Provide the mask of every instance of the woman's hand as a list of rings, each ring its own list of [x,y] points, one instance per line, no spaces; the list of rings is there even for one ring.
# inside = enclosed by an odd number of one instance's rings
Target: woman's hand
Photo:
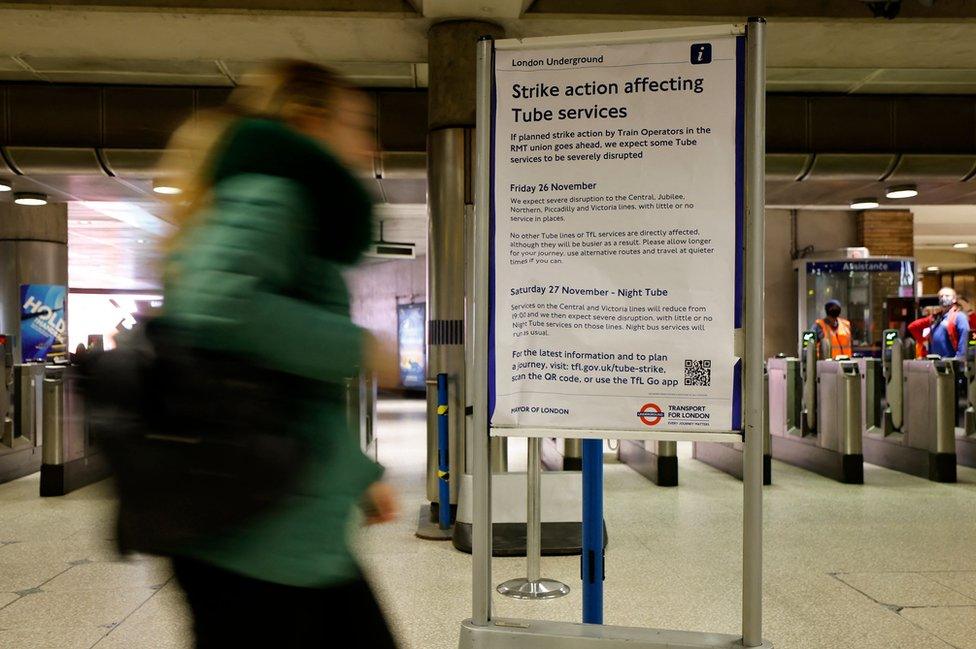
[[[368,487],[365,495],[367,502],[371,505],[366,512],[366,525],[380,524],[394,521],[399,513],[399,505],[396,493],[388,483],[382,482],[375,482]]]

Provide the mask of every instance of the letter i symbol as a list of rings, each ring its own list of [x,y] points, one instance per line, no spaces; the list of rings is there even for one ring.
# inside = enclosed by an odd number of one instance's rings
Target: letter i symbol
[[[697,43],[692,45],[691,44],[690,58],[690,62],[695,65],[702,64],[707,64],[711,62],[712,58],[712,48],[710,43]]]

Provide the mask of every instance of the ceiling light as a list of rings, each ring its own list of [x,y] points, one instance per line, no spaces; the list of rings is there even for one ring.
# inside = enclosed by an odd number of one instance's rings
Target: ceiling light
[[[905,184],[903,185],[897,185],[889,186],[886,191],[886,197],[890,199],[898,199],[911,198],[918,195],[917,187],[913,184]]]
[[[146,243],[146,240],[144,239],[139,239],[138,238],[137,243],[142,244]]]
[[[164,195],[177,195],[183,192],[182,188],[169,183],[154,181],[153,184],[153,192]]]
[[[28,206],[42,206],[48,203],[47,195],[41,193],[17,192],[14,196],[14,202],[19,205]]]
[[[926,271],[933,272],[938,272],[940,267],[936,266],[928,266],[927,268],[926,266]]]
[[[958,242],[953,244],[953,248],[960,249],[964,249],[969,247],[969,243],[963,242]]]
[[[875,197],[864,197],[855,199],[850,203],[850,208],[856,210],[861,210],[877,208],[880,205]]]
[[[0,180],[0,192],[8,192],[12,191],[12,186],[10,182],[4,180]]]

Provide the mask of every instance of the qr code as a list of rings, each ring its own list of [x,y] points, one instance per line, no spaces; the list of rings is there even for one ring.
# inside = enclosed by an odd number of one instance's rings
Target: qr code
[[[708,387],[711,383],[711,359],[701,360],[686,359],[684,363],[685,374],[683,383],[687,386],[697,386]]]

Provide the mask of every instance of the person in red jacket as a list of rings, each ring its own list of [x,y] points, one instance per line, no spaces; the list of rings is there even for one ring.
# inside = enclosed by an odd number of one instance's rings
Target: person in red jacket
[[[955,290],[949,287],[943,287],[939,292],[939,306],[929,315],[925,315],[909,324],[908,328],[918,347],[922,345],[926,345],[928,354],[934,354],[944,358],[963,357],[970,330],[970,320],[957,304],[957,296]]]

